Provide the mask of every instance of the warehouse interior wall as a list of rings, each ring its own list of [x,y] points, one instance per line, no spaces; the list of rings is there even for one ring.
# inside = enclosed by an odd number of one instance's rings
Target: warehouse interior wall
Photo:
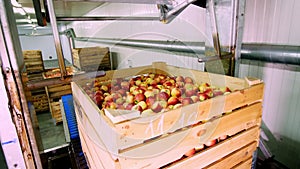
[[[77,37],[88,37],[121,39],[141,39],[152,40],[175,41],[173,40],[182,41],[199,41],[203,42],[208,38],[205,34],[206,10],[202,8],[194,6],[190,6],[177,16],[171,23],[165,24],[159,21],[104,21],[96,22],[92,21],[88,22],[74,22],[68,26],[74,29]],[[117,69],[139,66],[148,65],[154,61],[163,61],[171,65],[183,67],[189,67],[198,70],[204,70],[204,65],[197,62],[197,55],[185,55],[172,53],[165,51],[156,51],[147,49],[145,50],[122,47],[114,45],[109,45],[111,52],[115,54],[114,59],[117,63],[113,66]],[[150,7],[147,5],[130,4],[125,6],[122,4],[106,4],[88,13],[87,16],[111,15],[114,16],[142,16],[153,16],[157,16],[157,11],[156,6]],[[104,44],[81,42],[76,41],[76,47],[99,46],[108,46]]]
[[[263,110],[263,121],[274,137],[274,139],[268,138],[267,146],[268,145],[272,154],[274,155],[276,159],[290,168],[299,168],[300,164],[300,129],[300,95],[300,65],[291,65],[275,63],[269,63],[251,60],[242,60],[240,67],[239,77],[252,76],[262,79],[265,83],[265,88]],[[243,43],[262,43],[284,45],[291,45],[300,46],[300,25],[299,21],[300,11],[298,10],[300,7],[300,1],[294,0],[251,0],[246,1],[245,18],[245,24],[243,38]],[[284,52],[281,56],[284,57]]]

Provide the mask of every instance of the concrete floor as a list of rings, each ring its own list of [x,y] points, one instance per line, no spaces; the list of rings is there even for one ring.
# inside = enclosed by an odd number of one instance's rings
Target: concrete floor
[[[50,111],[49,113],[47,112],[48,113],[37,114],[38,121],[39,125],[40,133],[44,150],[51,149],[57,147],[62,146],[65,144],[67,144],[65,139],[65,135],[63,125],[62,123],[57,125],[56,126],[51,116]]]

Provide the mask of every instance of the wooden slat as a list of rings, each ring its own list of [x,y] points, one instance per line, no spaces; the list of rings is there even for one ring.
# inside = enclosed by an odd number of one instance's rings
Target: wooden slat
[[[233,167],[232,169],[251,169],[252,163],[252,158],[247,159],[246,161],[242,162],[239,164]]]
[[[248,145],[229,155],[210,165],[204,168],[207,169],[229,169],[240,163],[240,161],[244,161],[252,157],[254,151],[256,150],[257,146],[257,142],[254,142],[249,145]]]
[[[49,97],[52,98],[59,98],[64,95],[71,94],[72,92],[72,90],[71,89],[67,89],[67,90],[57,92],[51,93],[49,93]]]
[[[69,84],[65,85],[61,85],[53,87],[54,86],[48,86],[48,92],[50,93],[62,91],[71,89],[71,85]]]
[[[219,145],[205,151],[203,153],[197,154],[187,159],[183,162],[176,164],[170,168],[174,169],[176,168],[180,169],[181,168],[202,168],[215,161],[215,159],[219,159],[226,154],[234,151],[242,147],[246,144],[248,144],[253,141],[253,138],[258,138],[259,134],[259,127],[255,127],[234,137]],[[251,164],[251,160],[250,158],[250,162]]]

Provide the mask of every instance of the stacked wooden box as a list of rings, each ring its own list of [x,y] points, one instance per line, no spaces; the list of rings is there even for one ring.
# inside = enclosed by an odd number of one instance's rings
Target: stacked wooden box
[[[64,95],[71,94],[72,92],[70,83],[66,84],[60,84],[47,86],[45,87],[51,114],[55,124],[58,124],[62,122],[62,117],[59,100],[62,98],[60,97]],[[45,71],[43,75],[44,79],[59,77],[61,76],[60,69],[56,69],[58,68],[54,69],[50,69]],[[69,75],[73,74],[73,68],[71,67],[67,67],[66,69],[67,71],[67,75]]]
[[[254,152],[258,146],[262,113],[262,103],[264,84],[259,81],[253,84],[246,80],[237,78],[191,70],[167,65],[163,63],[154,63],[153,65],[121,70],[106,72],[106,76],[98,79],[105,81],[114,78],[135,76],[151,72],[162,74],[166,73],[175,76],[183,75],[193,77],[197,83],[209,83],[215,86],[228,86],[233,92],[206,100],[202,102],[198,102],[176,109],[161,113],[148,117],[140,117],[136,119],[124,121],[116,124],[112,123],[102,110],[95,104],[82,87],[91,80],[71,83],[72,87],[75,109],[81,141],[83,150],[90,167],[91,168],[129,168],[131,169],[150,168],[251,168],[253,151]],[[215,146],[204,146],[212,140],[217,140]],[[197,150],[192,156],[186,157],[184,154],[193,150]],[[227,140],[219,139],[223,136],[227,136]]]
[[[24,50],[23,53],[24,60],[26,72],[22,74],[23,78],[23,82],[25,83],[29,81],[38,81],[43,79],[44,65],[43,66],[42,54],[40,50]],[[24,84],[25,88],[25,95],[28,101],[31,101],[34,106],[36,113],[48,111],[49,110],[48,99],[46,94],[46,90],[44,88],[35,90],[28,90]]]
[[[88,47],[84,48],[80,48],[72,49],[73,61],[73,65],[76,67],[80,70],[88,72],[88,71],[107,70],[111,70],[111,62],[109,48],[105,47]]]

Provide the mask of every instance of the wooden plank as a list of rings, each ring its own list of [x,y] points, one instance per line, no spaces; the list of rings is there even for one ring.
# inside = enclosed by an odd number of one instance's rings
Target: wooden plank
[[[83,141],[84,143],[88,145],[88,146],[82,148],[88,158],[89,159],[93,160],[90,165],[90,168],[96,168],[94,169],[103,168],[113,168],[115,169],[120,168],[117,161],[114,160],[108,152],[103,146],[99,146],[98,144],[94,144],[93,140],[87,135],[85,130],[82,125],[80,121],[78,122],[78,126],[81,142]]]
[[[252,163],[252,158],[247,159],[246,161],[242,162],[236,166],[235,166],[231,169],[251,169]]]
[[[224,155],[225,154],[231,153],[247,144],[251,143],[254,139],[254,138],[258,139],[259,135],[259,127],[255,127],[240,134],[214,147],[203,152],[204,153],[197,154],[187,159],[183,162],[174,165],[174,166],[170,167],[171,169],[180,168],[201,168],[205,167],[213,162],[217,159],[221,159]]]
[[[245,161],[250,158],[252,157],[254,151],[256,150],[257,146],[257,142],[254,142],[249,145],[248,145],[229,155],[210,165],[204,168],[205,169],[229,169],[239,164],[241,160],[242,161]]]
[[[49,93],[58,92],[71,89],[71,85],[69,84],[65,85],[61,85],[53,87],[54,86],[48,86],[48,91]]]
[[[67,89],[67,90],[57,92],[51,93],[49,93],[49,97],[52,98],[59,98],[64,95],[71,94],[72,92],[72,90],[71,89]]]

